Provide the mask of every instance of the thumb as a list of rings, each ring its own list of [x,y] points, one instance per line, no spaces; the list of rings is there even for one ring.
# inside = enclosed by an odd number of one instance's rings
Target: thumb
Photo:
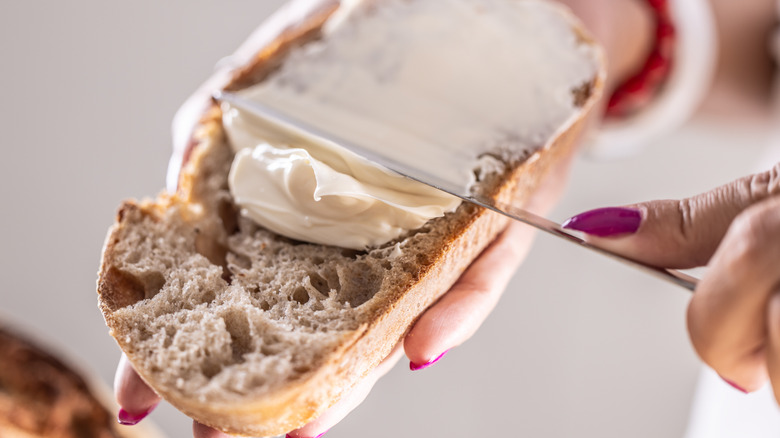
[[[780,195],[780,162],[770,170],[739,179],[702,194],[680,200],[665,200],[645,202],[622,207],[603,208],[584,212],[565,221],[562,227],[585,233],[588,242],[645,263],[668,268],[689,268],[706,265],[719,245],[733,220],[746,208],[771,196]]]

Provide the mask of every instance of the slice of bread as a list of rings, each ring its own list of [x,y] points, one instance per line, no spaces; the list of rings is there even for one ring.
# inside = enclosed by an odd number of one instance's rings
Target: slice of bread
[[[0,325],[0,438],[110,438],[153,437],[160,436],[146,425],[139,430],[119,425],[115,417],[115,408],[105,401],[103,386],[84,378],[83,374],[39,345],[20,335],[14,330]]]
[[[175,407],[200,422],[234,435],[270,436],[297,428],[317,417],[387,356],[422,312],[448,290],[466,268],[508,223],[503,217],[468,204],[386,244],[362,252],[299,242],[273,234],[241,216],[232,202],[227,187],[227,176],[233,155],[222,128],[220,110],[214,105],[201,122],[186,157],[176,193],[160,195],[156,200],[124,202],[106,239],[98,281],[99,304],[111,333],[143,379]],[[476,172],[480,191],[498,200],[526,201],[552,166],[570,156],[584,117],[601,91],[602,78],[599,72],[590,81],[571,90],[571,98],[581,109],[579,117],[552,138],[546,139],[532,156],[516,157],[501,164],[501,172]],[[309,2],[306,13],[279,12],[263,28],[275,35],[250,63],[237,71],[227,89],[240,89],[259,82],[281,64],[289,52],[320,36],[321,27],[338,6],[337,2]],[[560,14],[582,45],[594,45],[568,15]]]

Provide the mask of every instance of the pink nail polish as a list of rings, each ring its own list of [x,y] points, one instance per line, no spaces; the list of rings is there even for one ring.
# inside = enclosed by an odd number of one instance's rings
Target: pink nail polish
[[[416,363],[410,361],[410,370],[414,371],[419,370],[421,370],[429,367],[434,364],[442,358],[450,350],[446,350],[434,359],[428,362],[421,364],[414,364]]]
[[[748,394],[749,392],[743,388],[732,381],[722,377],[722,376],[720,377],[729,385],[735,389],[745,394]]]
[[[613,237],[621,235],[632,234],[638,230],[641,224],[642,218],[641,212],[635,209],[620,207],[611,207],[598,209],[588,211],[572,217],[565,221],[561,226],[564,228],[583,232],[587,234],[599,237]]]
[[[130,413],[122,408],[120,408],[117,417],[119,424],[128,426],[135,425],[149,415],[155,408],[157,405],[156,403],[144,412],[136,414]]]
[[[327,429],[326,431],[312,438],[320,438],[324,436],[328,431]],[[286,434],[286,438],[296,438],[291,435],[290,434]],[[300,436],[299,438],[301,438]]]

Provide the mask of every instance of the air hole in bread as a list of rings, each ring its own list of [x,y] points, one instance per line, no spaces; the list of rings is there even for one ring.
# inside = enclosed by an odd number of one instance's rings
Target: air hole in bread
[[[234,363],[242,362],[245,354],[251,350],[251,333],[247,315],[243,312],[232,309],[222,315],[226,329],[230,336],[231,340],[231,348]]]
[[[106,295],[109,299],[104,299],[105,304],[113,311],[132,305],[146,297],[146,290],[143,282],[138,278],[117,268],[112,266],[104,274],[100,286],[101,289],[110,290],[112,294]]]
[[[293,370],[296,374],[301,375],[306,373],[310,371],[311,369],[311,367],[306,365],[300,365],[302,366],[297,366],[293,368]]]
[[[216,294],[214,290],[206,288],[199,288],[196,293],[192,296],[191,301],[194,306],[201,304],[205,304],[213,302],[216,297]]]
[[[233,275],[228,265],[227,256],[228,251],[226,247],[218,242],[216,239],[203,233],[198,233],[195,238],[195,251],[205,257],[213,264],[222,267],[222,277],[228,284],[232,284]]]
[[[228,265],[231,269],[231,272],[234,272],[238,268],[242,270],[247,270],[251,269],[252,265],[251,260],[249,257],[242,254],[232,253],[232,252],[227,254]]]
[[[218,214],[225,232],[229,235],[233,235],[239,231],[238,219],[239,211],[233,203],[229,195],[220,198],[218,205]]]
[[[357,259],[358,256],[365,253],[365,251],[360,251],[352,249],[345,248],[341,248],[341,252],[340,250],[342,256],[351,259]]]
[[[302,305],[307,303],[309,301],[310,297],[307,291],[304,287],[300,287],[296,288],[292,295],[292,299]]]
[[[345,282],[338,296],[339,301],[347,303],[352,307],[358,307],[373,297],[378,292],[382,285],[382,281],[384,274],[382,270],[375,266],[364,262],[356,262],[348,271],[342,272],[342,275],[349,278],[350,282]]]
[[[201,371],[203,375],[207,378],[211,378],[216,375],[221,371],[222,367],[214,361],[204,361],[201,365]]]
[[[330,291],[335,292],[340,292],[342,288],[341,276],[339,272],[340,266],[328,266],[325,270],[320,271],[327,283]]]
[[[154,297],[161,290],[165,283],[165,278],[161,272],[154,271],[148,273],[143,277],[144,293],[144,298],[147,299]]]
[[[309,283],[321,294],[326,297],[329,296],[331,289],[327,280],[317,273],[309,273]]]
[[[263,300],[259,302],[259,306],[263,311],[267,311],[270,310],[271,306],[271,305],[268,301],[264,300]]]

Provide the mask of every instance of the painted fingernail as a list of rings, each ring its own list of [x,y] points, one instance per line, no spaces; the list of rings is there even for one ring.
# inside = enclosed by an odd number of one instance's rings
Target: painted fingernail
[[[428,362],[421,364],[414,364],[416,363],[410,361],[410,370],[414,371],[419,370],[421,370],[429,367],[434,364],[446,355],[446,353],[450,350],[446,350],[434,359]]]
[[[614,237],[616,236],[635,233],[639,228],[642,220],[642,216],[640,211],[636,209],[620,207],[610,207],[591,210],[572,217],[565,221],[561,226],[564,228],[583,232],[587,234],[599,237]]]
[[[327,429],[326,431],[312,438],[320,438],[324,436],[328,431]],[[289,434],[286,434],[286,438],[296,438]],[[296,437],[299,438],[303,438],[301,437]]]
[[[120,425],[129,425],[127,426],[135,425],[149,415],[155,408],[158,405],[156,404],[149,408],[145,411],[141,413],[134,414],[127,411],[120,407],[117,418]]]
[[[721,376],[721,379],[729,385],[735,389],[745,394],[748,394],[749,392],[743,388],[732,381],[725,378]]]

